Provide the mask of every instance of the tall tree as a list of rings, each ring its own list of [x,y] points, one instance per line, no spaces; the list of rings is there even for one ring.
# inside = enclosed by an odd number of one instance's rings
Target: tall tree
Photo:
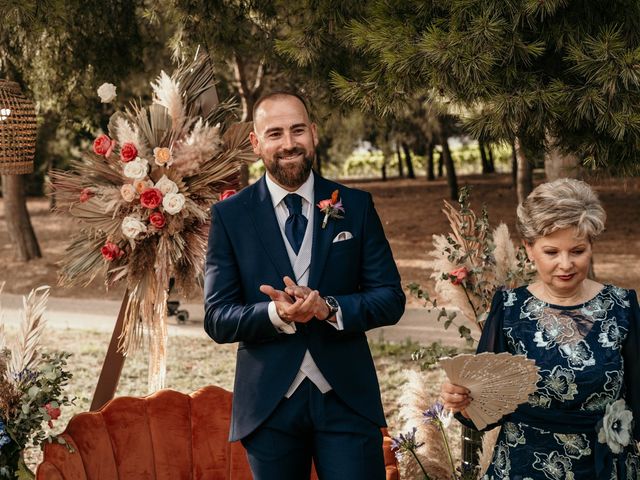
[[[53,140],[59,140],[61,130],[75,124],[75,130],[93,128],[99,123],[100,115],[95,90],[100,82],[108,81],[115,82],[131,72],[132,66],[140,64],[138,50],[140,37],[136,20],[136,2],[121,2],[75,1],[66,2],[0,2],[0,10],[4,15],[0,28],[0,77],[17,82],[25,93],[36,101],[38,115],[41,119],[36,152],[36,175],[50,165],[49,146]],[[23,180],[3,178],[6,205],[13,206],[19,214],[10,230],[20,233],[13,241],[24,246],[31,246],[21,258],[26,260],[39,256],[36,239],[28,214]]]
[[[540,145],[536,155],[545,151],[564,162],[571,164],[577,160],[588,168],[599,168],[624,174],[640,172],[640,165],[636,160],[640,144],[640,2],[625,0],[598,2],[556,0],[515,2],[496,0],[451,0],[440,2],[424,2],[417,0],[372,0],[361,20],[353,21],[350,39],[366,56],[370,66],[351,79],[357,82],[359,96],[382,110],[396,108],[414,95],[423,94],[435,101],[444,100],[465,110],[467,126],[475,137],[510,142],[518,138],[527,144]],[[521,161],[530,161],[520,152]]]

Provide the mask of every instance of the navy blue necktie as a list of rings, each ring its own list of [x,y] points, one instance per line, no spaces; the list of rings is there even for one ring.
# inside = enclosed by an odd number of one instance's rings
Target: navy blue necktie
[[[302,198],[297,194],[289,194],[283,199],[289,211],[289,216],[286,221],[285,226],[285,235],[297,256],[303,241],[308,221],[306,217],[302,213]]]

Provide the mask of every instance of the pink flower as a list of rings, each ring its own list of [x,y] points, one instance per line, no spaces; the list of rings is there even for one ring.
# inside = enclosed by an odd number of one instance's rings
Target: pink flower
[[[466,267],[460,267],[456,269],[449,273],[451,281],[454,285],[461,285],[466,278],[468,277],[469,273],[469,272]]]
[[[322,210],[326,209],[326,208],[331,206],[331,199],[326,199],[320,201],[317,206]]]
[[[138,153],[137,149],[133,143],[128,142],[123,145],[120,152],[120,157],[121,161],[126,163],[132,161],[137,157]]]
[[[53,429],[53,423],[52,421],[57,419],[60,417],[61,413],[61,409],[57,407],[52,407],[50,403],[46,403],[44,407],[46,411],[50,418],[48,422],[49,427]]]
[[[108,157],[112,152],[116,144],[117,143],[104,134],[102,134],[96,138],[93,144],[93,149],[94,153]]]
[[[237,191],[233,189],[229,189],[222,192],[220,196],[220,200],[224,200],[229,197],[237,193]]]
[[[101,253],[103,257],[108,261],[113,261],[121,258],[124,254],[124,250],[120,249],[118,245],[109,241],[108,240],[101,249]]]
[[[152,212],[149,216],[149,220],[152,225],[158,229],[162,229],[165,226],[166,222],[166,218],[161,212],[157,211],[156,212]]]
[[[151,209],[154,209],[159,206],[162,202],[163,196],[161,191],[156,188],[147,188],[140,194],[140,202],[143,207]]]
[[[83,203],[87,202],[88,200],[94,196],[94,192],[89,188],[85,188],[81,190],[79,198],[80,202]]]

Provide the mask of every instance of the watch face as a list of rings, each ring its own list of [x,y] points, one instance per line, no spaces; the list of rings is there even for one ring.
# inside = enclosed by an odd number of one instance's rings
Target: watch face
[[[324,298],[327,304],[331,309],[332,311],[336,311],[339,309],[339,305],[337,301],[334,297],[328,296]]]

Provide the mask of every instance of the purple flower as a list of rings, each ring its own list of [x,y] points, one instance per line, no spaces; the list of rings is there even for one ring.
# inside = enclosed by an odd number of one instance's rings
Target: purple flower
[[[450,423],[453,415],[449,412],[445,411],[444,407],[442,403],[438,401],[434,404],[427,410],[423,414],[423,419],[425,423],[429,423],[433,422],[442,427],[448,427]]]
[[[423,443],[425,442],[419,443],[416,440],[416,436],[417,428],[413,427],[411,431],[405,434],[401,434],[397,437],[392,438],[392,444],[391,449],[396,452],[396,457],[401,456],[402,453],[407,452],[413,452],[425,444]]]

